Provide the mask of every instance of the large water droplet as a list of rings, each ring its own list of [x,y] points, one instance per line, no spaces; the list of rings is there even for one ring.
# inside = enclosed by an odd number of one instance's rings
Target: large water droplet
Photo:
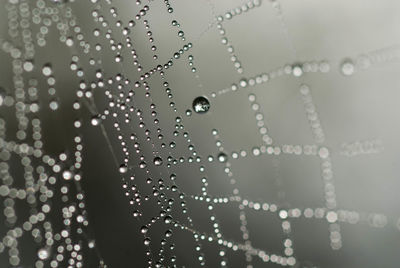
[[[193,109],[196,113],[206,113],[210,108],[210,104],[207,98],[203,97],[204,96],[200,96],[196,98],[195,98],[192,105]]]

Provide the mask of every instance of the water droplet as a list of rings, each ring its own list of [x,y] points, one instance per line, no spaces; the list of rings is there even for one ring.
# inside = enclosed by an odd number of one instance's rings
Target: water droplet
[[[96,116],[91,119],[91,124],[94,126],[96,126],[100,124],[101,120],[99,117]]]
[[[144,245],[149,246],[151,241],[150,238],[145,238],[144,241]]]
[[[172,221],[172,217],[171,216],[167,216],[164,218],[164,222],[167,224],[170,224]]]
[[[288,216],[288,212],[286,210],[283,210],[279,211],[279,217],[282,219],[286,219]]]
[[[242,79],[239,81],[239,85],[243,88],[247,87],[247,83],[248,84],[246,79],[242,78],[244,79]]]
[[[349,60],[347,60],[343,62],[341,66],[341,70],[344,75],[349,76],[353,74],[355,70],[354,63]]]
[[[324,147],[321,147],[319,150],[318,154],[320,157],[320,158],[324,159],[328,158],[329,154],[329,152],[328,148]]]
[[[155,157],[153,161],[156,166],[160,166],[163,162],[163,160],[159,157]]]
[[[39,250],[38,253],[38,257],[42,260],[44,260],[48,258],[49,256],[49,251],[46,249],[43,248]]]
[[[301,66],[297,65],[295,66],[293,66],[292,72],[295,77],[299,77],[303,74],[303,70],[302,70]]]
[[[119,168],[119,172],[122,173],[122,174],[127,172],[128,170],[128,168],[126,164],[122,164]]]
[[[333,211],[329,211],[326,216],[326,218],[329,223],[333,223],[337,221],[338,217],[337,213]]]
[[[142,234],[143,234],[147,233],[149,229],[148,228],[147,226],[142,226],[140,230]]]
[[[48,76],[50,76],[52,73],[52,69],[50,65],[45,65],[44,67],[43,65],[42,71],[43,75]]]
[[[171,237],[173,233],[172,232],[171,230],[167,230],[165,233],[165,235],[167,238]]]
[[[228,157],[227,156],[225,153],[222,152],[218,154],[218,161],[222,163],[225,163],[226,162]]]
[[[146,162],[143,161],[139,163],[139,167],[143,169],[147,167],[147,166]]]
[[[206,113],[210,108],[210,104],[207,98],[203,97],[204,96],[200,96],[196,98],[195,98],[192,105],[193,109],[196,113]]]
[[[92,240],[88,242],[88,247],[90,248],[94,248],[95,246],[95,242],[96,241]]]
[[[72,179],[73,175],[71,171],[67,170],[65,170],[62,175],[65,180],[68,180]]]
[[[32,61],[25,61],[23,65],[23,69],[27,72],[31,72],[33,70],[34,66]]]
[[[56,100],[52,100],[54,101],[51,101],[49,105],[50,109],[54,111],[58,109],[59,107],[59,105],[57,101]]]
[[[136,210],[136,211],[133,212],[133,215],[135,218],[140,216],[140,212]]]

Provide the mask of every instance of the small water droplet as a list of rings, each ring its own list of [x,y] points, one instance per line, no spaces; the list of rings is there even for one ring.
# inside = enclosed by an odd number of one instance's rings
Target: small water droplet
[[[122,164],[119,168],[119,172],[122,174],[127,172],[128,170],[128,168],[126,164]]]
[[[38,251],[38,255],[39,259],[44,260],[48,258],[49,256],[49,251],[46,249],[43,248]]]
[[[100,124],[101,120],[99,117],[96,116],[91,119],[91,124],[94,126],[96,126]]]
[[[302,76],[303,72],[303,71],[301,67],[302,66],[297,65],[295,66],[293,66],[292,72],[295,77],[299,77]]]
[[[149,246],[151,241],[150,238],[145,238],[144,241],[144,245]]]
[[[155,157],[153,161],[156,166],[160,166],[163,162],[163,160],[159,157]]]
[[[243,88],[247,87],[247,83],[248,84],[246,79],[242,78],[244,79],[242,79],[239,81],[239,85]]]
[[[148,227],[146,226],[142,226],[140,230],[142,234],[144,234],[148,232]]]
[[[24,70],[27,72],[31,72],[33,70],[34,66],[32,61],[25,61],[23,65]]]
[[[65,180],[71,180],[73,176],[72,172],[68,170],[65,170],[62,175]]]
[[[52,73],[52,69],[50,65],[48,64],[44,66],[43,65],[42,71],[43,75],[48,76],[50,76]]]
[[[95,246],[95,242],[96,241],[92,240],[88,242],[88,247],[90,248],[94,248]]]
[[[344,75],[349,76],[353,74],[355,70],[354,63],[349,60],[347,60],[343,62],[341,66],[341,70]]]
[[[222,163],[225,163],[226,162],[228,157],[227,156],[225,153],[222,152],[218,154],[218,161]]]
[[[172,221],[172,217],[171,216],[167,216],[164,218],[164,222],[167,224],[170,224]]]
[[[143,161],[139,163],[139,167],[143,169],[147,167],[147,166],[146,162]]]

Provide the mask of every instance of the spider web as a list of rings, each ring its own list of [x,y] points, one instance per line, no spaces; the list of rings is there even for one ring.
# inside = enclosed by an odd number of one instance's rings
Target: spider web
[[[340,252],[347,239],[342,230],[347,225],[398,232],[399,222],[398,215],[342,207],[335,181],[337,176],[335,159],[376,155],[384,152],[382,139],[373,136],[368,139],[344,140],[338,146],[329,140],[329,133],[321,116],[318,91],[322,84],[318,78],[338,75],[350,80],[360,73],[368,73],[378,66],[398,67],[400,46],[396,44],[349,56],[303,60],[294,43],[281,1],[254,0],[230,6],[226,12],[219,14],[221,3],[209,1],[189,4],[198,7],[207,7],[210,18],[203,29],[183,11],[188,2],[137,1],[133,3],[121,1],[25,1],[9,0],[3,9],[8,19],[8,37],[2,32],[1,49],[10,66],[2,66],[2,73],[11,75],[13,84],[4,87],[0,93],[2,114],[0,138],[2,183],[0,193],[4,202],[4,223],[0,248],[5,265],[45,267],[105,267],[107,263],[101,255],[89,226],[81,181],[90,176],[80,170],[85,163],[82,153],[94,133],[100,133],[105,140],[97,146],[110,153],[109,159],[118,179],[112,178],[113,184],[121,182],[129,212],[135,220],[131,225],[143,240],[128,242],[144,249],[144,255],[137,254],[131,261],[132,267],[281,267],[334,267],[314,255],[304,258],[302,248],[308,246],[296,243],[297,224],[318,224],[325,229],[327,252]],[[240,45],[253,46],[245,37],[238,38],[235,21],[249,19],[257,12],[267,12],[266,23],[273,23],[279,36],[270,42],[280,42],[286,47],[284,59],[270,58],[272,69],[259,72],[258,63]],[[271,92],[268,97],[276,101],[275,106],[292,107],[288,112],[302,114],[296,136],[278,135],[271,121],[280,117],[269,112],[263,89],[290,87],[286,93]],[[310,163],[319,180],[304,171],[296,171],[296,180],[305,179],[304,186],[311,188],[311,201],[304,195],[298,201],[291,196],[296,189],[293,174],[285,172],[288,165],[301,170],[304,163]],[[218,51],[209,58],[195,55],[210,50],[208,35],[219,34]],[[204,114],[195,112],[191,102],[198,96],[204,96],[211,104]],[[41,123],[51,130],[51,123],[61,128],[42,134]],[[197,34],[186,31],[186,25],[180,21],[186,21]],[[229,129],[220,126],[216,118],[227,122]],[[269,189],[258,189],[260,180]],[[253,161],[259,167],[250,171]],[[306,239],[317,239],[310,232]],[[20,174],[20,162],[24,167],[24,174]],[[101,157],[91,152],[89,158]],[[10,83],[4,74],[3,84]]]

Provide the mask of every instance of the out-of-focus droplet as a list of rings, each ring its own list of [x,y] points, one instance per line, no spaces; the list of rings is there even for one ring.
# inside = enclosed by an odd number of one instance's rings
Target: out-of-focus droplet
[[[42,71],[43,75],[48,76],[50,76],[52,73],[53,72],[51,67],[48,63],[47,65],[44,65],[42,69]]]
[[[68,170],[65,170],[62,174],[63,178],[66,180],[71,180],[73,176],[72,172]]]
[[[343,62],[341,66],[341,71],[344,75],[349,76],[353,74],[355,70],[355,68],[353,62],[352,62],[348,60],[347,60]]]
[[[302,70],[301,66],[297,65],[295,66],[293,66],[292,72],[295,77],[299,77],[303,74],[303,70]]]
[[[23,69],[27,72],[31,72],[33,70],[34,66],[32,61],[25,61],[23,65]]]
[[[38,254],[39,259],[44,260],[46,260],[49,256],[49,251],[47,249],[41,248],[43,249],[39,249]]]

